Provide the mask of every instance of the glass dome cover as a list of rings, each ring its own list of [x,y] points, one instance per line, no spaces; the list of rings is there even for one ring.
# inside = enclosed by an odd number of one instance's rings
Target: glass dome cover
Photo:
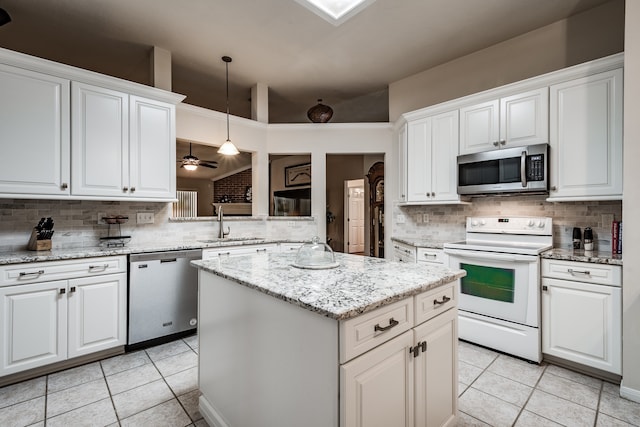
[[[334,251],[326,243],[320,242],[319,236],[315,236],[310,243],[306,243],[299,248],[297,254],[295,262],[293,265],[294,267],[312,269],[323,269],[336,267],[340,264],[335,259]]]

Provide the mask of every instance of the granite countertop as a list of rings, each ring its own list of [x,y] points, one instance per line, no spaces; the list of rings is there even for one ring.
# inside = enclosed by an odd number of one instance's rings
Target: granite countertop
[[[201,240],[197,240],[190,242],[160,243],[151,243],[110,248],[98,246],[78,248],[60,249],[54,249],[47,251],[35,251],[25,250],[9,252],[0,252],[0,265],[63,260],[97,257],[112,256],[165,251],[214,248],[232,246],[249,245],[271,243],[298,243],[300,240],[255,238],[233,238]]]
[[[540,254],[542,259],[553,259],[600,264],[618,265],[622,266],[623,262],[622,255],[615,255],[608,252],[600,252],[596,251],[590,252],[586,252],[582,249],[576,250],[572,249],[554,248]]]
[[[292,266],[295,260],[295,254],[272,253],[263,253],[203,261],[192,261],[192,264],[203,270],[236,282],[336,320],[345,320],[380,307],[440,286],[462,277],[467,273],[462,270],[452,270],[443,266],[400,263],[377,258],[335,253],[335,257],[339,264],[336,268],[320,270],[301,269]]]
[[[446,243],[452,240],[443,241],[439,241],[431,239],[422,238],[416,237],[417,238],[405,237],[391,237],[391,240],[419,248],[442,249],[445,242]]]

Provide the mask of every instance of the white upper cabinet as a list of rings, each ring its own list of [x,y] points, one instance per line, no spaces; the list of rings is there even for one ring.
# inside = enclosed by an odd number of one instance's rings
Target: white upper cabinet
[[[465,107],[460,109],[460,155],[492,150],[498,148],[530,145],[548,142],[549,127],[548,112],[548,87],[542,88]]]
[[[458,111],[456,110],[408,122],[407,127],[406,152],[406,178],[400,177],[406,180],[407,195],[406,202],[429,203],[456,202],[460,201],[457,191],[456,164],[458,133]]]
[[[129,139],[128,135],[129,119],[129,111],[128,94],[121,92],[76,82],[72,84],[72,119],[73,124],[72,135],[72,194],[90,196],[120,196],[129,194]]]
[[[130,100],[130,144],[129,185],[130,193],[136,197],[155,198],[175,198],[176,192],[176,161],[175,112],[175,105],[163,102],[131,95]]]
[[[622,129],[623,105],[623,69],[617,69],[577,79],[551,86],[550,119],[550,196],[548,200],[554,201],[571,200],[611,200],[622,199],[623,183],[622,152],[623,148]]]
[[[398,164],[399,186],[398,193],[400,202],[407,202],[407,125],[405,122],[399,130],[398,135]]]
[[[65,196],[69,195],[69,179],[70,175],[69,162],[70,137],[69,126],[69,80],[29,71],[0,64],[0,170],[0,193],[6,193],[10,197],[23,194]]]

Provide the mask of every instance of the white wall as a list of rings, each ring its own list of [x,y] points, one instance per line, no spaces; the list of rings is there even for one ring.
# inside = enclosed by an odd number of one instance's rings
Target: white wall
[[[640,120],[640,59],[640,3],[636,0],[628,0],[626,4],[625,49],[624,115],[624,180],[625,184],[623,206],[623,216],[627,219],[624,223],[623,232],[624,249],[623,284],[623,380],[621,390],[623,396],[640,402],[640,232],[640,224],[635,220],[640,210],[640,191],[637,186],[640,176],[637,162],[640,157]]]

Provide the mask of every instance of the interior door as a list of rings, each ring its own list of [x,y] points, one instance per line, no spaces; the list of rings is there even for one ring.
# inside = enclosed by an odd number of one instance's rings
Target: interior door
[[[348,182],[348,207],[347,211],[348,237],[348,253],[353,253],[364,252],[364,179],[354,180]]]

